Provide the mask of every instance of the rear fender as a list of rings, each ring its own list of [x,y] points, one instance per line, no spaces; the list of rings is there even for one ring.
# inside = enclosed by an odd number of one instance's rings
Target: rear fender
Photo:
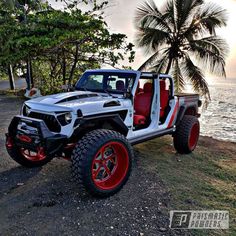
[[[191,115],[196,116],[198,115],[197,110],[198,112],[198,106],[196,105],[192,105],[192,104],[188,106],[187,105],[183,105],[180,107],[176,121],[176,124],[174,125],[178,126],[184,115]]]

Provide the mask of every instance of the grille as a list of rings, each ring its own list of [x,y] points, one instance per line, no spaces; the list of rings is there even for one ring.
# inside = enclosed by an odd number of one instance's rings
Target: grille
[[[50,131],[55,132],[59,132],[61,131],[61,127],[56,118],[54,117],[56,116],[45,114],[34,112],[30,112],[29,117],[30,117],[43,120],[47,126]]]

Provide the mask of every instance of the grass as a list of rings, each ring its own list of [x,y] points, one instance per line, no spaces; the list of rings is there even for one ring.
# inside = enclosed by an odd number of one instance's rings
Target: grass
[[[210,138],[201,138],[200,142],[197,148],[192,154],[186,155],[180,155],[176,154],[172,145],[172,139],[168,137],[165,137],[158,139],[138,145],[135,149],[139,152],[140,160],[144,167],[149,171],[157,173],[168,189],[170,196],[170,209],[177,210],[229,210],[230,216],[230,230],[192,230],[193,235],[236,235],[236,154],[235,156],[236,149],[235,144],[217,141]]]

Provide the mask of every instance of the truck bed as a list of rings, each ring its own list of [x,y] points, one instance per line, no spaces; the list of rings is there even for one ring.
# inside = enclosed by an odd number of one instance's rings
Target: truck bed
[[[175,96],[180,97],[199,97],[199,94],[189,93],[176,93]]]

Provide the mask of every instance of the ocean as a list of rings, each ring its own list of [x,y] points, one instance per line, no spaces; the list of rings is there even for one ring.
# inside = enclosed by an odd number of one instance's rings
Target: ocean
[[[201,116],[200,120],[201,126],[201,135],[206,136],[212,137],[220,140],[231,141],[236,142],[236,79],[226,79],[223,81],[221,81],[213,85],[209,85],[211,96],[211,102],[206,110],[201,111]]]

